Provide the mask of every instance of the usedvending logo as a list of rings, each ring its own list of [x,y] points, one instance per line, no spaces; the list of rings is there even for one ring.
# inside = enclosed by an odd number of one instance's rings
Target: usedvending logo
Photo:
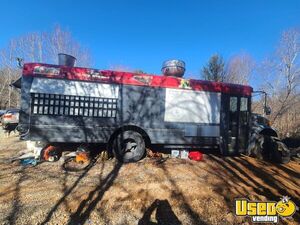
[[[273,201],[250,201],[246,199],[236,199],[235,202],[235,214],[238,216],[247,216],[251,217],[253,223],[254,222],[266,222],[277,223],[279,219],[279,216],[283,218],[290,217],[294,216],[293,215],[296,211],[298,209],[295,203],[287,196],[283,196],[280,201],[277,202]]]

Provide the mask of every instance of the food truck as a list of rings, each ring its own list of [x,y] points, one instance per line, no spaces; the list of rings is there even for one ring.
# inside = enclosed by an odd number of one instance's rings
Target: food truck
[[[147,145],[160,145],[176,147],[218,148],[223,155],[233,155],[245,152],[248,147],[251,130],[251,95],[253,90],[250,86],[182,78],[186,66],[182,60],[170,60],[165,62],[162,69],[163,75],[154,75],[139,73],[74,67],[75,58],[61,53],[59,65],[54,65],[38,63],[24,63],[21,81],[21,105],[19,130],[24,140],[39,141],[56,144],[65,143],[92,143],[107,144],[118,159],[124,162],[132,162],[140,160],[145,154]]]

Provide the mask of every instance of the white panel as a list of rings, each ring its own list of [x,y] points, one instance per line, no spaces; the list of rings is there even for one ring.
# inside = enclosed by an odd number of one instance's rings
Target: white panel
[[[30,93],[37,93],[58,94],[63,95],[86,96],[95,97],[112,98],[118,98],[119,91],[119,87],[116,85],[96,83],[89,82],[75,81],[56,79],[34,78],[31,88]]]
[[[220,123],[220,93],[199,91],[188,90],[176,89],[170,89],[166,88],[165,112],[165,116],[164,118],[166,122],[176,122],[199,123]]]

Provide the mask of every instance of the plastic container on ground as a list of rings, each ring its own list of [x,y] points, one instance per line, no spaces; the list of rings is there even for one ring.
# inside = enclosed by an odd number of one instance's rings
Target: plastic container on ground
[[[192,160],[198,161],[202,161],[203,159],[203,154],[201,152],[197,151],[190,151],[188,157]]]
[[[179,158],[180,156],[180,151],[178,150],[172,150],[171,153],[171,157],[174,158]]]
[[[188,159],[189,153],[187,150],[183,150],[181,151],[180,152],[180,158],[183,159]]]

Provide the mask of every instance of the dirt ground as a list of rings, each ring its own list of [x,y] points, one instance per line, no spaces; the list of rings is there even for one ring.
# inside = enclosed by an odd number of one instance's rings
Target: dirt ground
[[[133,224],[141,225],[152,224],[168,224],[172,225],[183,224],[251,224],[250,218],[244,217],[235,217],[234,212],[234,198],[247,198],[251,200],[272,200],[277,201],[284,195],[290,196],[295,203],[300,207],[300,167],[299,162],[293,161],[285,165],[275,165],[248,157],[232,157],[222,158],[216,155],[205,155],[204,161],[198,162],[187,160],[175,159],[159,160],[147,158],[137,163],[127,164],[120,164],[113,160],[103,162],[99,161],[91,168],[83,172],[72,173],[63,171],[61,167],[62,161],[51,163],[41,163],[34,167],[25,167],[16,162],[11,163],[10,159],[25,148],[25,143],[21,141],[14,135],[5,138],[2,133],[0,139],[0,224],[112,224],[116,225]],[[280,219],[280,224],[300,224],[299,210],[291,219]]]

